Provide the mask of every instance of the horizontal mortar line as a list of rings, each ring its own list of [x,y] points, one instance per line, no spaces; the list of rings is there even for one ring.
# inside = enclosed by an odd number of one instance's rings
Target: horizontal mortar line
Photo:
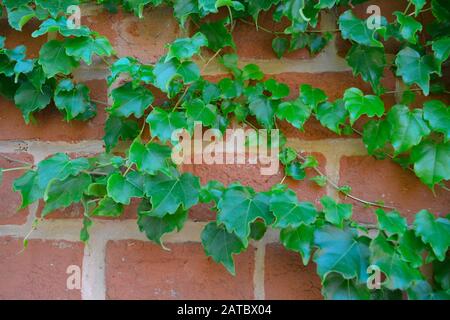
[[[148,241],[144,233],[140,232],[135,219],[120,220],[112,221],[98,220],[94,219],[94,223],[90,231],[91,236],[104,241],[117,240],[125,240]],[[41,222],[36,229],[29,235],[29,239],[56,240],[62,240],[74,242],[79,242],[80,231],[82,227],[82,219],[48,219]],[[185,226],[178,232],[173,232],[164,236],[162,241],[165,243],[201,242],[201,233],[207,222],[195,222],[190,220],[186,222]],[[12,225],[4,225],[0,227],[0,236],[9,236],[17,238],[22,238],[29,234],[31,227],[30,225],[22,225],[18,226]],[[267,241],[272,242],[278,242],[278,233],[272,229],[267,234]]]
[[[295,149],[300,150],[306,152],[318,152],[324,154],[326,157],[327,155],[334,156],[361,156],[368,155],[367,151],[361,139],[357,138],[346,138],[311,140],[305,140],[298,138],[287,138],[286,145]]]

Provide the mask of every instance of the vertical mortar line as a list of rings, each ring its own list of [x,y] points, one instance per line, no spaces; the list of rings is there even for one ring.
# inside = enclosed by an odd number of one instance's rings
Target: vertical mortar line
[[[81,294],[82,300],[106,300],[106,276],[105,272],[106,262],[106,247],[107,239],[103,234],[101,230],[94,230],[95,226],[91,230],[91,234],[92,236],[88,244],[85,245],[82,267],[82,285]]]
[[[340,164],[341,152],[337,151],[335,152],[330,152],[326,151],[324,154],[326,158],[325,174],[330,179],[337,184],[339,183],[339,176]],[[337,202],[339,199],[339,192],[332,186],[328,183],[326,187],[327,195],[336,200]]]
[[[254,294],[254,299],[259,300],[265,300],[265,261],[266,239],[265,235],[264,238],[257,242],[255,246],[256,248],[254,266],[253,282]]]

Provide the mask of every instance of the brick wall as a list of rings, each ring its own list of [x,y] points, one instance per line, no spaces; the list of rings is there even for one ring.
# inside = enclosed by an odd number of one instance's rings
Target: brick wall
[[[226,299],[320,299],[320,283],[313,264],[303,268],[299,256],[283,249],[275,232],[269,232],[259,243],[252,243],[248,251],[236,258],[236,277],[230,276],[224,268],[205,256],[200,243],[200,232],[211,215],[206,206],[195,207],[185,228],[179,233],[165,236],[166,251],[151,243],[138,231],[132,206],[120,220],[98,219],[91,230],[91,239],[87,247],[78,241],[81,222],[79,207],[75,206],[53,214],[31,234],[28,248],[22,251],[21,241],[29,232],[41,206],[36,204],[25,210],[17,211],[21,197],[10,190],[11,182],[19,173],[6,173],[0,193],[0,298],[103,299],[192,299],[201,298]],[[362,143],[356,136],[340,137],[323,128],[317,121],[311,120],[306,125],[305,132],[300,132],[287,124],[282,124],[282,129],[288,138],[288,145],[317,157],[324,172],[338,183],[351,185],[354,195],[370,200],[384,200],[386,204],[398,207],[409,220],[419,209],[426,208],[437,214],[446,214],[450,205],[450,197],[438,191],[435,196],[411,173],[388,161],[377,161],[368,156]],[[297,94],[299,85],[307,83],[325,90],[330,99],[340,98],[347,87],[356,86],[370,93],[370,87],[358,78],[354,78],[343,57],[349,46],[340,39],[333,40],[321,54],[311,57],[307,51],[296,52],[280,60],[276,59],[270,48],[272,36],[245,25],[237,25],[235,39],[242,64],[257,63],[267,75],[288,84],[293,95]],[[42,112],[37,117],[37,124],[25,125],[19,111],[12,103],[2,99],[0,103],[0,153],[11,158],[37,162],[56,152],[67,152],[73,154],[95,153],[103,150],[102,136],[106,114],[99,104],[99,116],[87,123],[76,122],[66,123],[55,109]],[[190,32],[179,28],[169,9],[160,8],[145,11],[145,18],[141,20],[129,14],[110,14],[90,6],[83,11],[82,22],[110,39],[119,55],[133,55],[145,62],[154,62],[164,51],[164,44]],[[268,177],[259,175],[259,168],[251,165],[232,165],[216,166],[193,165],[182,168],[200,176],[203,183],[212,178],[228,183],[238,179],[258,190],[262,190],[281,180],[283,173]],[[89,68],[81,67],[75,74],[76,80],[88,83],[94,100],[109,101],[105,79],[107,66],[99,62]],[[287,179],[289,186],[295,190],[301,200],[317,202],[325,193],[339,200],[339,195],[330,187],[320,188],[307,181],[298,182]],[[1,31],[7,36],[7,48],[26,43],[32,56],[37,56],[42,40],[30,40],[29,34],[36,25],[27,26],[24,33],[12,31],[3,19]],[[82,272],[82,290],[67,290],[66,285],[68,265],[78,265]],[[362,222],[374,222],[374,213],[355,202],[355,217]],[[402,86],[387,69],[383,84],[391,91]],[[224,72],[217,63],[212,63],[205,71],[206,76],[218,79]],[[322,29],[335,29],[335,18],[331,15],[323,15],[320,24]],[[370,1],[381,5],[383,16],[397,9],[387,1]],[[273,28],[268,14],[262,14],[260,25]],[[396,102],[397,96],[385,96],[385,102],[389,107]],[[10,167],[15,165],[0,157],[0,167]],[[362,15],[365,11],[365,7],[361,5],[357,9]]]

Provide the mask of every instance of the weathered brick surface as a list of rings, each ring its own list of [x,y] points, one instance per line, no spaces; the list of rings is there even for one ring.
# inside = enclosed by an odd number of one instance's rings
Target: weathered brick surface
[[[27,249],[23,250],[22,239],[7,237],[0,237],[0,299],[81,299],[81,294],[80,290],[71,290],[67,289],[67,279],[69,275],[65,272],[70,265],[75,265],[81,268],[83,256],[83,245],[80,243],[76,243],[64,241],[54,241],[30,240]]]
[[[266,31],[259,29],[254,25],[238,21],[233,33],[233,37],[236,44],[237,53],[240,58],[246,59],[277,59],[277,58],[272,48],[272,41],[276,36]],[[273,12],[272,10],[268,12],[261,12],[258,20],[259,26],[268,30],[275,32],[281,32],[290,25],[289,21],[283,18],[282,23],[273,21],[272,17]],[[292,59],[308,59],[312,57],[307,49],[300,49],[286,54],[283,58]]]
[[[279,299],[288,300],[314,300],[323,299],[320,292],[321,288],[320,278],[316,275],[315,265],[311,262],[305,267],[302,263],[299,254],[288,251],[281,245],[277,244],[271,244],[266,246],[265,266],[265,298],[277,300]]]
[[[168,244],[170,251],[163,250],[158,246],[147,242],[131,241],[117,241],[108,243],[106,257],[106,271],[107,299],[253,299],[253,288],[254,250],[250,247],[247,252],[236,257],[236,277],[231,275],[221,266],[206,257],[200,244],[196,243]]]
[[[29,211],[28,209],[18,210],[21,205],[21,198],[20,194],[12,191],[12,187],[13,181],[22,175],[24,171],[14,171],[3,173],[3,180],[0,186],[0,225],[15,224],[25,224]],[[17,163],[4,158],[2,155],[11,159],[23,161],[30,163],[33,163],[33,157],[26,153],[0,153],[0,168],[4,168],[4,169],[24,166],[24,164]]]
[[[65,122],[61,113],[52,104],[40,112],[36,113],[36,122],[26,125],[19,109],[10,101],[0,97],[0,140],[14,140],[27,139],[31,140],[36,139],[48,141],[66,141],[73,142],[83,140],[93,140],[102,139],[104,132],[104,125],[106,117],[105,106],[97,103],[98,113],[96,117],[87,122],[77,121]],[[105,80],[92,80],[84,82],[92,91],[90,95],[92,99],[107,102],[107,88]]]
[[[144,63],[154,62],[166,52],[165,45],[171,42],[180,36],[180,31],[179,24],[173,16],[173,9],[166,7],[160,7],[158,8],[149,8],[144,11],[144,18],[140,19],[134,15],[120,11],[116,14],[109,13],[105,10],[95,15],[83,18],[83,23],[108,38],[117,52],[118,56],[132,56],[137,58]]]
[[[399,165],[389,160],[377,160],[368,156],[363,157],[344,157],[341,159],[340,180],[340,185],[348,185],[352,187],[352,195],[365,200],[378,201],[383,201],[386,205],[395,207],[411,222],[415,214],[422,209],[427,209],[437,215],[447,215],[450,211],[450,199],[448,192],[438,187],[435,188],[436,197],[431,190],[426,186],[411,172],[403,170]],[[365,208],[361,203],[352,201],[346,198],[346,201],[354,203],[354,217],[361,222],[376,222],[376,217],[374,213],[374,209]]]

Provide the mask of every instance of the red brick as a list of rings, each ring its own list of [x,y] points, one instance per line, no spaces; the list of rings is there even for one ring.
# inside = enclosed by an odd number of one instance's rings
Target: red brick
[[[233,32],[233,38],[236,44],[236,50],[239,57],[245,59],[278,59],[272,48],[272,40],[277,36],[257,28],[255,25],[251,25],[238,21]],[[290,21],[284,19],[280,22],[275,22],[272,18],[273,10],[266,12],[261,12],[258,21],[258,25],[261,27],[272,31],[281,32],[290,25]],[[300,49],[284,55],[283,58],[296,59],[308,59],[312,57],[308,49]]]
[[[223,266],[217,264],[211,259],[206,257],[201,244],[194,243],[176,244],[165,244],[171,249],[167,252],[158,246],[148,242],[130,241],[111,241],[107,243],[106,262],[107,299],[253,299],[253,287],[254,249],[250,248],[247,252],[236,257],[236,276],[234,277],[227,272]]]
[[[299,254],[286,250],[281,244],[270,244],[266,246],[265,261],[265,298],[271,300],[317,300],[322,299],[321,290],[321,284],[320,279],[316,273],[316,265],[311,262],[305,267],[302,263]]]
[[[352,195],[365,200],[376,201],[384,201],[385,205],[392,206],[398,209],[402,215],[412,222],[415,214],[422,209],[426,209],[435,214],[440,215],[446,215],[450,210],[450,198],[449,193],[438,187],[435,188],[436,196],[434,196],[431,190],[426,186],[415,176],[413,172],[404,170],[397,164],[390,160],[377,160],[368,156],[354,156],[341,158],[340,179],[340,185],[349,185],[352,189]],[[370,223],[376,222],[376,217],[373,208],[366,208],[360,203],[346,199],[345,202],[349,202],[354,204],[354,218],[361,222]]]
[[[0,199],[3,199],[0,203],[0,225],[13,224],[25,224],[29,211],[28,208],[17,211],[21,204],[21,198],[20,194],[12,191],[13,181],[19,177],[25,172],[21,171],[12,171],[3,173],[3,180],[0,186]],[[10,161],[2,157],[1,156],[2,155],[12,159],[33,163],[33,157],[26,153],[2,153],[0,157],[0,168],[5,168],[3,169],[25,166],[19,163]]]
[[[0,97],[0,126],[2,129],[0,132],[0,140],[37,139],[47,141],[68,141],[72,142],[84,140],[89,140],[102,139],[104,132],[104,125],[106,117],[105,109],[104,105],[97,104],[98,113],[96,117],[87,122],[77,121],[65,122],[62,114],[53,105],[49,105],[47,108],[40,112],[36,113],[36,117],[37,123],[26,125],[19,109],[10,101]],[[105,80],[92,80],[84,82],[91,89],[91,98],[97,100],[107,102],[107,86]]]
[[[69,275],[65,272],[70,265],[82,266],[83,252],[83,244],[64,241],[56,241],[30,240],[28,246],[24,251],[22,244],[23,239],[7,237],[0,237],[0,273],[0,299],[81,299],[81,294],[80,290],[68,290],[66,283]]]
[[[94,15],[83,18],[82,23],[88,26],[108,38],[116,51],[118,56],[132,56],[137,58],[144,63],[156,62],[159,57],[166,53],[165,45],[173,41],[179,37],[179,25],[173,16],[173,9],[166,7],[158,7],[144,10],[144,16],[141,20],[133,14],[120,11],[116,14],[110,13],[105,10]]]

